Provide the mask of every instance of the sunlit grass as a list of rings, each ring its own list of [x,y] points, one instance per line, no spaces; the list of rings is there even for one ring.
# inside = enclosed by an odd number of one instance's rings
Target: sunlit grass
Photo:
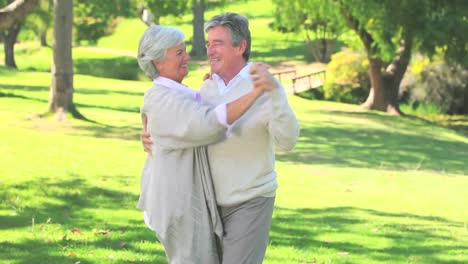
[[[291,96],[290,101],[300,120],[302,130],[299,143],[292,153],[277,152],[279,186],[270,242],[265,263],[436,263],[464,263],[467,259],[468,210],[466,197],[468,168],[464,157],[468,144],[466,137],[438,125],[419,119],[389,116],[375,112],[365,112],[357,106],[330,102],[313,101]],[[142,224],[141,213],[135,207],[139,191],[139,178],[144,156],[138,137],[140,129],[138,109],[148,82],[116,80],[77,75],[75,96],[79,111],[94,122],[69,119],[58,124],[53,117],[41,118],[36,116],[46,108],[48,95],[48,73],[6,71],[0,78],[0,115],[2,144],[0,148],[1,201],[0,206],[0,257],[8,263],[76,263],[165,263],[162,249],[151,232]]]

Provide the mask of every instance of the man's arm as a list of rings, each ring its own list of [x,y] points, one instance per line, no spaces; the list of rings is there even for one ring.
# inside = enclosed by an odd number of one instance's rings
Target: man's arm
[[[288,102],[286,93],[283,87],[279,82],[280,81],[275,80],[278,86],[278,88],[270,92],[271,98],[271,115],[268,128],[270,133],[274,139],[275,145],[282,149],[287,151],[292,150],[297,142],[299,135],[300,130],[298,122],[296,117]]]

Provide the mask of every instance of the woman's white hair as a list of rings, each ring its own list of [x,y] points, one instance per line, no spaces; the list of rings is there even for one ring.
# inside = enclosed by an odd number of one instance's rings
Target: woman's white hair
[[[140,67],[150,78],[154,79],[158,77],[159,73],[151,61],[162,61],[165,57],[167,49],[174,47],[183,43],[184,37],[184,33],[180,30],[176,28],[157,25],[150,27],[145,31],[140,39],[137,57],[138,63]]]

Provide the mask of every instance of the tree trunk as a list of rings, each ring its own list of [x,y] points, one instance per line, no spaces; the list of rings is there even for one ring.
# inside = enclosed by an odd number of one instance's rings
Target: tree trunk
[[[15,62],[14,51],[14,46],[16,42],[18,34],[20,31],[22,24],[21,22],[17,22],[11,27],[7,30],[3,32],[2,33],[2,38],[4,43],[5,61],[4,59],[5,66],[14,68],[18,68]]]
[[[204,32],[204,13],[205,9],[204,0],[193,0],[193,32],[192,49],[189,55],[196,56],[201,56],[206,55],[205,39]]]
[[[312,40],[307,35],[306,39],[306,43],[310,51],[314,58],[317,62],[327,63],[331,60],[331,56],[335,48],[336,43],[336,39],[327,39],[323,38]]]
[[[369,65],[369,74],[371,82],[371,88],[366,102],[362,104],[363,107],[386,112],[395,115],[401,115],[398,100],[399,87],[405,73],[411,57],[412,41],[413,35],[409,32],[403,32],[403,37],[396,55],[392,61],[384,71],[382,61],[374,55],[379,53],[379,48],[370,34],[360,26],[358,21],[345,9],[341,7],[341,12],[350,26],[359,36],[365,48],[368,55]]]
[[[369,75],[371,83],[371,87],[368,98],[366,100],[362,105],[364,107],[368,109],[372,109],[382,111],[386,111],[385,95],[384,90],[385,92],[384,82],[382,76],[382,61],[379,59],[375,59],[368,57],[369,63]]]
[[[401,82],[401,78],[399,81],[395,74],[386,71],[382,73],[381,64],[382,63],[376,62],[376,59],[369,59],[370,63],[370,68],[369,72],[371,83],[371,89],[368,97],[365,103],[361,104],[364,108],[371,109],[386,112],[393,115],[401,115],[402,113],[399,108],[398,98],[399,86]]]
[[[400,46],[395,57],[382,73],[382,65],[381,60],[369,58],[370,69],[369,73],[372,87],[366,101],[362,106],[369,109],[373,109],[387,112],[394,115],[401,115],[402,113],[399,107],[399,97],[398,99],[400,85],[408,66],[411,57],[412,39],[411,34],[406,34],[405,39],[401,41]]]
[[[72,49],[72,30],[73,8],[73,0],[54,0],[54,39],[52,73],[52,80],[50,88],[49,111],[57,113],[58,120],[62,120],[67,112],[72,113],[75,117],[79,116],[73,103],[73,72]]]
[[[0,10],[0,32],[7,30],[18,21],[22,21],[28,14],[32,12],[39,2],[39,0],[16,0],[7,6],[1,9]]]
[[[47,38],[47,30],[42,30],[40,33],[40,43],[41,47],[48,47]]]

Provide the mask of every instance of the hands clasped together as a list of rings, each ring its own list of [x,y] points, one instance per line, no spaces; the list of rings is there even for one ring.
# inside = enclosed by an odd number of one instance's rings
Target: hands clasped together
[[[268,71],[269,67],[270,66],[264,63],[256,62],[251,65],[250,70],[250,74],[254,87],[254,89],[262,89],[265,91],[269,91],[274,90],[277,86],[277,84],[272,74]]]

